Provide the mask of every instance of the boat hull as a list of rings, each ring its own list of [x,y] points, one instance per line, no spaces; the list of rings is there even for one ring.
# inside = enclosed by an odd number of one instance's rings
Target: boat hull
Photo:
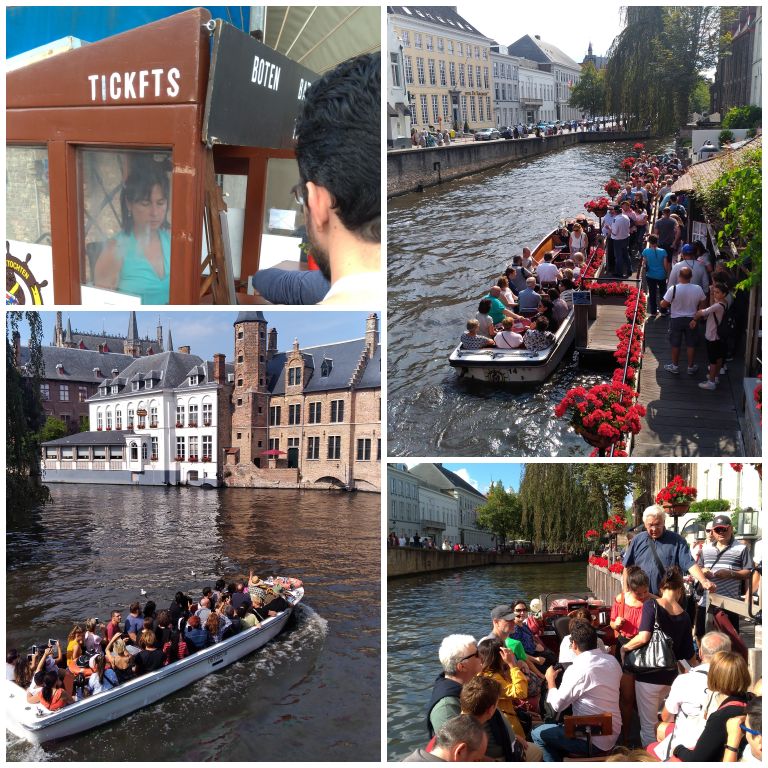
[[[36,744],[69,737],[97,727],[152,704],[216,671],[223,669],[266,644],[283,630],[295,608],[291,608],[263,622],[261,626],[249,629],[213,646],[153,672],[125,683],[107,692],[90,697],[55,712],[49,712],[39,705],[27,703],[25,691],[11,682],[6,680],[6,728],[15,735]]]
[[[572,311],[557,331],[555,344],[543,353],[532,353],[526,350],[502,350],[494,348],[487,348],[480,350],[462,350],[460,344],[449,357],[449,364],[457,370],[462,378],[472,379],[494,384],[522,384],[543,382],[554,372],[567,352],[572,347],[575,337],[575,329]]]

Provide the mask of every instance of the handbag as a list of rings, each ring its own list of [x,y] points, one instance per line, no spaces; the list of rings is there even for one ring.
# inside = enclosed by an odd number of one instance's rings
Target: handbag
[[[658,622],[658,605],[654,599],[654,626],[651,638],[647,644],[626,653],[624,667],[625,671],[638,675],[648,674],[654,672],[665,672],[674,671],[677,667],[677,662],[674,651],[672,639],[665,633],[661,629]]]

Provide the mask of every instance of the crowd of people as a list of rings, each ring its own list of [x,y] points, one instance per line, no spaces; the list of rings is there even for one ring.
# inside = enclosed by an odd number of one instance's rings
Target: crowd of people
[[[479,640],[465,633],[445,636],[438,651],[442,671],[435,681],[427,709],[426,746],[414,751],[405,761],[461,760],[554,761],[587,755],[611,761],[762,762],[762,680],[752,680],[738,629],[723,632],[700,623],[701,596],[716,590],[727,597],[752,575],[750,554],[735,545],[730,518],[724,515],[712,520],[711,539],[693,555],[683,537],[666,529],[663,509],[652,505],[644,514],[644,531],[636,535],[625,550],[622,590],[614,599],[608,625],[600,615],[607,608],[587,604],[561,617],[543,615],[541,601],[518,599],[490,610],[491,632]],[[565,717],[570,715],[609,722],[608,727],[593,728],[589,742],[583,733],[566,731]],[[672,658],[663,660],[647,650],[660,639],[672,648]],[[699,587],[694,593],[686,589],[686,577]],[[549,640],[553,629],[558,639],[558,649]]]
[[[291,607],[284,590],[296,584],[295,580],[276,578],[263,581],[251,573],[248,580],[243,579],[228,583],[220,578],[213,587],[205,587],[197,599],[178,591],[167,609],[158,610],[155,602],[149,599],[143,607],[138,601],[132,603],[124,621],[122,611],[114,609],[107,623],[93,617],[71,628],[65,646],[56,639],[49,639],[47,644],[34,644],[25,656],[16,649],[7,650],[7,678],[26,690],[27,701],[53,712],[83,698],[107,691],[146,673],[152,672],[249,629]]]

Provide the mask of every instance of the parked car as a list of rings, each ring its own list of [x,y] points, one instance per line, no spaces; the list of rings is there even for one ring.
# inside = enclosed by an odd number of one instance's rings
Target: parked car
[[[501,138],[498,130],[494,128],[485,128],[487,129],[482,129],[475,132],[474,137],[475,141],[487,141]]]
[[[507,139],[514,139],[514,126],[506,126],[499,129],[500,138]]]

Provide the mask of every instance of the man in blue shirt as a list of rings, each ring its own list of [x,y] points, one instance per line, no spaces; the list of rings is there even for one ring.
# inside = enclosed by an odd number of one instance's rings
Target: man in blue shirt
[[[675,565],[684,573],[690,573],[707,591],[716,591],[716,585],[706,577],[691,555],[689,546],[683,537],[665,528],[666,515],[663,509],[656,504],[644,510],[643,521],[646,530],[633,538],[623,557],[624,569],[631,565],[638,565],[649,576],[649,591],[656,595],[660,594],[659,585],[665,569]],[[627,592],[626,569],[622,575],[623,591]],[[654,556],[654,548],[662,567],[661,569]]]

